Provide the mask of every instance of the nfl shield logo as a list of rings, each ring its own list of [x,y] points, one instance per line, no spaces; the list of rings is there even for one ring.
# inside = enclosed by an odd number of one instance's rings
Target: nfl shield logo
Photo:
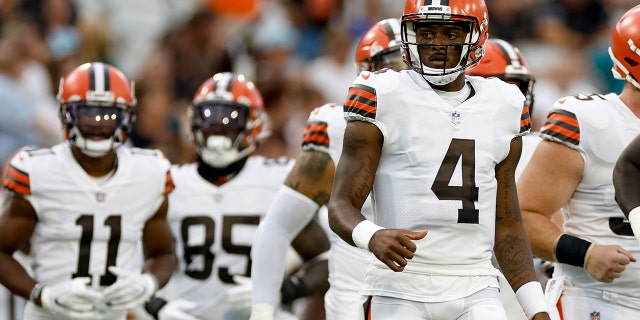
[[[591,317],[589,318],[592,320],[600,320],[600,313],[595,311],[590,314]]]
[[[451,118],[451,122],[456,126],[460,124],[461,120],[461,115],[459,112],[455,111],[454,111],[450,113]]]
[[[106,195],[104,192],[98,192],[96,195],[96,200],[99,202],[104,202]]]

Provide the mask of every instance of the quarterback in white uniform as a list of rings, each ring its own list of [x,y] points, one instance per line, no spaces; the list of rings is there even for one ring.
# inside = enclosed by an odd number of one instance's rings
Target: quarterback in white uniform
[[[507,319],[499,296],[498,271],[490,262],[494,252],[505,276],[513,288],[529,319],[548,319],[542,291],[533,269],[532,256],[517,205],[514,174],[521,152],[521,136],[530,130],[530,120],[524,97],[518,88],[497,79],[465,76],[464,71],[482,58],[488,23],[486,5],[480,0],[418,1],[407,0],[402,21],[403,57],[412,69],[400,71],[363,72],[352,84],[344,108],[347,124],[341,158],[337,166],[329,207],[329,225],[344,241],[372,252],[361,292],[370,297],[367,303],[368,319]],[[368,192],[372,193],[373,221],[366,220],[360,211]]]
[[[29,300],[24,313],[24,319],[125,319],[127,311],[140,307],[161,285],[167,282],[176,265],[170,229],[166,221],[167,196],[173,189],[169,162],[160,151],[121,147],[126,138],[135,101],[131,84],[118,69],[102,63],[87,63],[75,69],[62,80],[58,97],[67,141],[48,149],[22,150],[14,156],[7,171],[3,186],[11,193],[0,221],[0,281],[15,293]],[[32,277],[11,255],[25,245],[29,246]]]
[[[640,254],[640,245],[634,236],[634,230],[616,203],[616,190],[613,181],[614,165],[625,148],[640,132],[639,78],[640,70],[634,61],[640,61],[640,27],[640,5],[623,14],[615,26],[609,51],[613,64],[612,70],[615,78],[627,80],[621,93],[577,95],[560,98],[553,105],[541,130],[542,139],[518,183],[521,208],[534,253],[543,259],[555,262],[554,277],[547,282],[548,295],[557,306],[558,316],[566,320],[583,319],[640,319],[640,264],[636,262]],[[550,214],[563,208],[563,222],[562,229],[549,221]]]
[[[264,320],[271,319],[272,315],[260,308],[270,309],[278,303],[278,287],[271,284],[281,283],[282,275],[279,271],[284,263],[284,250],[290,241],[297,235],[310,243],[317,241],[308,231],[299,231],[308,223],[315,223],[314,218],[319,207],[327,203],[334,175],[335,165],[339,160],[346,123],[344,117],[342,105],[330,103],[317,108],[310,113],[304,135],[301,153],[297,157],[295,167],[290,173],[277,198],[271,207],[264,222],[260,226],[257,243],[254,247],[253,281],[254,285],[254,309],[252,320]],[[362,249],[351,246],[343,241],[334,232],[329,232],[331,247],[329,254],[329,279],[330,287],[324,298],[326,319],[331,320],[351,320],[364,319],[361,297],[358,291],[362,285],[365,262],[368,253]],[[386,19],[378,22],[364,34],[357,46],[355,63],[359,71],[369,71],[387,68],[399,70],[406,68],[400,54],[400,27],[398,19]],[[363,213],[370,216],[371,211],[370,201],[363,207]],[[277,256],[274,252],[281,252]]]

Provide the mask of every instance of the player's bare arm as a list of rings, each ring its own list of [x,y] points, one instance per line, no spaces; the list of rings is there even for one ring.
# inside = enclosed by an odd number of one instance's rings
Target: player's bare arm
[[[381,152],[383,138],[381,133],[374,124],[358,121],[352,121],[347,124],[344,136],[342,154],[336,169],[333,190],[329,204],[329,222],[331,229],[335,232],[345,241],[351,245],[355,245],[352,238],[352,232],[355,226],[366,218],[359,212],[372,187],[374,178]]]
[[[543,296],[532,264],[533,257],[519,208],[515,179],[515,170],[520,158],[522,147],[522,139],[518,137],[511,140],[510,151],[506,158],[496,166],[497,191],[496,196],[496,236],[494,250],[498,262],[504,275],[515,292],[523,294],[520,300],[530,299],[536,295]],[[547,312],[537,312],[532,319],[550,319]]]
[[[177,265],[177,258],[173,247],[171,230],[167,220],[168,201],[166,197],[155,214],[146,224],[143,231],[143,236],[142,240],[145,257],[145,264],[142,271],[152,273],[156,278],[160,287],[164,286],[169,280]]]
[[[37,222],[37,217],[34,209],[28,201],[20,197],[8,196],[6,201],[3,205],[4,209],[0,218],[0,282],[10,290],[28,300],[32,288],[36,285],[36,281],[28,275],[27,271],[13,257],[13,253],[27,244]]]
[[[562,234],[562,230],[550,220],[553,213],[561,209],[568,201],[582,177],[584,162],[578,151],[567,147],[559,143],[547,141],[541,141],[518,181],[518,197],[523,217],[534,255],[544,260],[551,261],[557,261],[554,251],[555,241]],[[555,181],[549,184],[548,181]]]
[[[311,199],[320,206],[325,205],[328,203],[331,192],[335,170],[335,165],[329,154],[325,152],[311,150],[307,150],[302,152],[297,156],[295,164],[285,181],[285,185]]]
[[[496,257],[503,272],[512,287],[516,290],[525,283],[536,280],[535,272],[531,262],[533,258],[518,205],[515,177],[515,169],[519,160],[523,141],[519,137],[512,140],[509,154],[506,159],[496,166],[496,176],[498,183],[497,191],[496,230],[496,239],[494,250]]]
[[[534,255],[548,261],[563,262],[567,257],[557,257],[558,244],[563,233],[561,229],[550,220],[551,215],[563,207],[568,202],[580,181],[584,170],[584,161],[578,151],[557,143],[543,140],[538,146],[528,165],[518,182],[520,205]],[[603,282],[611,282],[616,278],[620,277],[626,265],[636,260],[628,251],[617,245],[600,245],[595,243],[590,245],[584,256],[584,261],[580,267],[585,268],[592,277]],[[551,184],[546,182],[555,181]]]

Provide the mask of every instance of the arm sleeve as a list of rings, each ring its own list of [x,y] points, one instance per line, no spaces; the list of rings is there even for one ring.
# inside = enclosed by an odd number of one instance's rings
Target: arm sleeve
[[[298,234],[313,218],[319,207],[315,202],[296,191],[286,186],[282,186],[271,205],[264,220],[259,225],[252,247],[252,263],[251,276],[253,289],[252,296],[252,304],[265,303],[276,306],[280,303],[280,290],[284,275],[287,249],[291,242]]]

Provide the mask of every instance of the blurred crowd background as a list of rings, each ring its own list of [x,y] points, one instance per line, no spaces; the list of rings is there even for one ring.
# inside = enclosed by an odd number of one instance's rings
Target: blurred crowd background
[[[292,156],[298,153],[306,118],[312,109],[328,102],[343,103],[349,85],[355,77],[354,48],[361,35],[378,20],[402,15],[405,1],[397,0],[0,0],[0,161],[4,161],[15,149],[25,145],[47,147],[62,141],[55,97],[60,77],[84,62],[101,61],[113,64],[135,82],[138,101],[137,120],[129,141],[135,146],[162,149],[173,163],[191,161],[196,154],[189,141],[186,109],[198,85],[217,72],[230,71],[244,74],[256,83],[263,95],[268,112],[270,136],[257,152],[267,156]],[[534,130],[539,127],[553,101],[565,95],[598,92],[620,92],[623,83],[611,77],[611,63],[607,51],[612,27],[623,12],[636,5],[638,0],[486,0],[490,14],[490,37],[506,39],[520,47],[537,79],[535,90]]]

